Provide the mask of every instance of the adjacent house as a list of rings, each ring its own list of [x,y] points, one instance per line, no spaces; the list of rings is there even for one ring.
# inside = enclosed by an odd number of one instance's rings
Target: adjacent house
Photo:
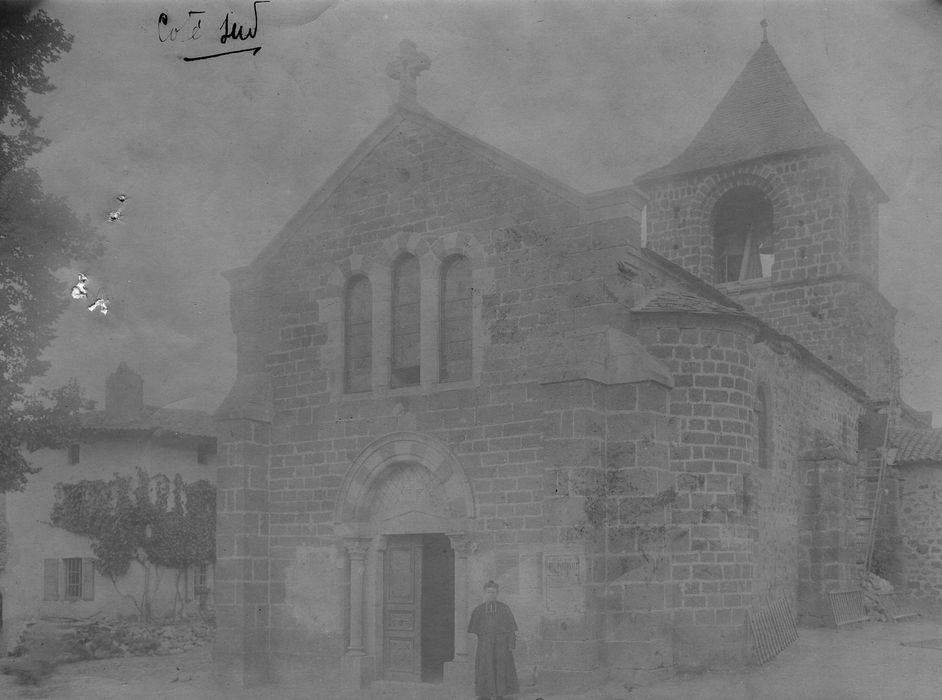
[[[6,564],[0,572],[0,591],[3,595],[4,626],[10,630],[25,620],[42,616],[87,617],[97,612],[107,615],[136,614],[137,610],[129,596],[140,598],[143,583],[141,570],[133,564],[130,574],[115,583],[96,572],[90,539],[53,526],[50,521],[58,483],[72,483],[87,479],[110,480],[115,474],[135,476],[139,467],[150,474],[181,475],[186,483],[202,479],[214,482],[216,442],[211,416],[201,411],[151,407],[144,403],[143,380],[123,362],[107,379],[105,409],[81,414],[81,430],[74,443],[62,450],[42,449],[30,455],[30,463],[41,470],[30,477],[25,490],[0,496],[6,525]],[[181,602],[196,600],[201,587],[211,591],[213,563],[207,562],[188,571],[178,592],[173,572],[164,572],[154,600],[154,615],[161,615],[172,609],[176,595],[178,610]]]

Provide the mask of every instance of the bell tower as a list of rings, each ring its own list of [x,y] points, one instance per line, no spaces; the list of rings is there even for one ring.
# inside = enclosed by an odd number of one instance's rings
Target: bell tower
[[[761,44],[689,146],[669,164],[641,176],[636,183],[648,196],[648,246],[719,289],[771,326],[795,339],[877,399],[888,398],[896,392],[895,311],[878,289],[878,205],[888,200],[878,183],[844,142],[824,131],[797,89],[767,37],[765,19]]]

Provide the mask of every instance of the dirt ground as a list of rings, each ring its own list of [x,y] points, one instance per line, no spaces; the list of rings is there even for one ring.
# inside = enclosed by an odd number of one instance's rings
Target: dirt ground
[[[553,695],[550,689],[522,694],[518,700],[536,700],[541,697],[572,698],[576,700],[754,700],[937,700],[942,692],[942,623],[919,620],[901,623],[869,623],[847,630],[801,629],[799,639],[768,664],[739,673],[709,673],[679,676],[645,687],[628,687],[616,682],[579,695]],[[47,700],[244,700],[260,698],[267,700],[318,700],[336,695],[316,688],[302,687],[232,691],[213,688],[210,677],[211,651],[205,646],[182,655],[112,659],[63,665],[39,686],[17,686],[10,677],[0,675],[0,699],[33,698]],[[439,685],[391,684],[360,696],[357,700],[428,700],[473,698],[473,693],[455,694]],[[935,639],[935,648],[903,646]]]

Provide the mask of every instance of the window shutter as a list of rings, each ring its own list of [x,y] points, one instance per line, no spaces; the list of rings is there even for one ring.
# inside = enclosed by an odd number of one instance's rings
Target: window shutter
[[[95,577],[94,560],[90,558],[86,558],[82,560],[82,600],[89,601],[94,600],[94,583]]]
[[[44,594],[43,599],[49,601],[54,601],[59,599],[59,568],[57,559],[44,559],[43,566],[43,574]]]

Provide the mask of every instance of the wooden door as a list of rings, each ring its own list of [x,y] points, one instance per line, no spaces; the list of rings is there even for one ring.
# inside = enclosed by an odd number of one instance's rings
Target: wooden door
[[[383,604],[383,655],[384,677],[391,680],[421,681],[421,580],[422,553],[421,536],[389,536],[385,554]]]

